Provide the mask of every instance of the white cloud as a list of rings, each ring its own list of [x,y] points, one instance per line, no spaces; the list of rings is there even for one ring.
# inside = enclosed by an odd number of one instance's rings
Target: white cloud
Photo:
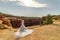
[[[22,6],[29,7],[33,7],[37,8],[42,7],[47,7],[47,4],[45,4],[39,3],[33,0],[4,0],[7,1],[17,1],[18,4]]]
[[[8,0],[11,1],[17,1],[15,0]]]
[[[15,0],[0,0],[1,1],[5,2],[10,1],[17,1]]]
[[[23,5],[21,6],[32,7],[37,7],[35,8],[42,7],[46,7],[47,5],[48,4],[43,4],[36,2],[32,0],[19,0],[18,4]]]

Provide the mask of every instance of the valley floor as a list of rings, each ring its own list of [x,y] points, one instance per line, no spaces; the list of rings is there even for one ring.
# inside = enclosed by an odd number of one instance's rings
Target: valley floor
[[[13,35],[16,30],[17,32],[17,29],[13,29],[12,27],[12,29],[8,29],[0,30],[0,40],[60,40],[60,21],[56,21],[51,25],[42,25],[44,26],[37,25],[29,27],[27,27],[34,30],[34,32],[32,34],[22,38],[16,39]]]

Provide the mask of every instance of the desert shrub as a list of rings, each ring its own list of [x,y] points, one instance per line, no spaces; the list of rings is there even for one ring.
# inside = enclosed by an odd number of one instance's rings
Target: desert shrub
[[[45,16],[41,18],[40,19],[40,25],[44,25],[45,23],[46,17]]]
[[[50,14],[48,14],[45,21],[44,20],[44,24],[52,24],[53,22],[53,20]]]
[[[60,20],[60,15],[53,15],[53,19],[56,20]]]
[[[55,20],[57,20],[57,17],[52,18]]]

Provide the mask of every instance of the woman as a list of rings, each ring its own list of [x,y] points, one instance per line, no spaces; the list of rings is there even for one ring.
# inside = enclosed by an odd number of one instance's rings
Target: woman
[[[24,24],[24,20],[21,20],[21,25],[17,32],[14,33],[14,36],[17,38],[26,36],[32,33],[34,31],[31,29],[27,29]]]
[[[24,20],[21,20],[21,25],[18,31],[20,32],[24,32],[26,29],[25,25],[24,24]]]

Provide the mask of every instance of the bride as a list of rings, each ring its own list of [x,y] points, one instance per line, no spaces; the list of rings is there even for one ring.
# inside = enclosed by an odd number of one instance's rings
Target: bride
[[[24,24],[24,20],[21,20],[21,26],[20,27],[17,31],[17,32],[14,33],[14,36],[17,38],[26,36],[32,33],[34,31],[31,29],[27,29]]]

